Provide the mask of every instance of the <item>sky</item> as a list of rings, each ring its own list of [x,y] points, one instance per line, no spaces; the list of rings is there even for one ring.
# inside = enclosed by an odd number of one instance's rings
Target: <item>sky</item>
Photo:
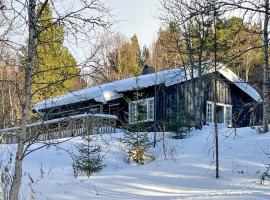
[[[154,40],[157,34],[157,32],[161,24],[157,16],[158,14],[159,0],[105,0],[104,2],[111,8],[116,20],[119,21],[114,28],[125,35],[130,38],[135,34],[137,35],[141,48],[145,45],[149,46]]]

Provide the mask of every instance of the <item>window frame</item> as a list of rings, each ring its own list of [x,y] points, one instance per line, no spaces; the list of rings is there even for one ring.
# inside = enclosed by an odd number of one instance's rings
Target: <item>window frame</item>
[[[102,105],[93,105],[89,107],[88,112],[88,113],[95,114],[100,114],[101,112],[101,107],[100,106]]]
[[[232,127],[232,105],[226,104],[224,108],[224,120],[225,124],[229,127]],[[229,115],[227,115],[228,113],[228,107],[229,109]]]
[[[211,101],[207,101],[206,108],[206,123],[213,123],[214,121],[214,103]]]
[[[224,122],[228,127],[232,127],[232,113],[233,105],[229,104],[220,103],[216,103],[217,106],[223,106],[224,108],[224,115],[223,113]],[[207,101],[206,106],[206,122],[207,124],[212,123],[214,123],[214,102],[210,101]],[[208,109],[209,107],[212,113],[211,114],[211,120],[209,120],[209,114]],[[228,116],[227,113],[228,115],[228,108],[230,108],[229,112],[230,112]]]
[[[133,124],[145,122],[149,122],[154,121],[155,116],[155,98],[153,97],[149,97],[151,98],[147,98],[136,100],[130,101],[129,104],[128,109],[129,107],[128,114],[128,118],[129,124]],[[146,119],[139,120],[138,117],[139,114],[138,109],[138,104],[146,104],[143,106],[146,106]],[[152,111],[150,110],[152,109]],[[132,109],[132,113],[131,111]],[[151,111],[151,114],[150,112]]]

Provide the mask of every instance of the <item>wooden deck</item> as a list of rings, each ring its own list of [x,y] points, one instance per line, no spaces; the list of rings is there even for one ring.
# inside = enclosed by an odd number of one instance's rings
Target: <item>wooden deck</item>
[[[79,136],[92,134],[96,134],[115,133],[117,117],[112,115],[108,115],[98,114],[94,115],[88,114],[83,114],[81,115],[77,115],[65,118],[63,118],[46,121],[30,124],[27,127],[27,131],[26,142],[37,141],[43,141],[63,138]],[[18,141],[16,135],[20,133],[20,127],[11,127],[13,128],[0,129],[0,144],[14,144]]]

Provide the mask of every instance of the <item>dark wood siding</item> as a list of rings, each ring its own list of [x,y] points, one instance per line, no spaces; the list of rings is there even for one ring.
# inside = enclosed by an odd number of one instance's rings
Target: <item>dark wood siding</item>
[[[197,109],[195,111],[193,107],[192,94],[192,82],[191,80],[180,83],[179,84],[170,86],[166,88],[166,114],[168,118],[173,116],[168,116],[168,112],[171,108],[171,110],[177,110],[177,105],[184,105],[184,112],[186,113],[186,117],[190,120],[190,123],[194,125],[195,121],[191,114],[191,113],[195,112],[197,114],[202,113],[202,123],[205,124],[206,122],[206,105],[207,101],[214,101],[214,74],[210,74],[203,77],[194,79],[195,94],[194,95],[194,104]],[[233,119],[233,125],[238,127],[247,126],[250,124],[251,116],[255,106],[259,107],[257,102],[256,102],[248,95],[235,85],[234,83],[230,82],[224,77],[220,74],[218,74],[217,79],[217,102],[219,103],[232,105]],[[257,108],[255,116],[257,116],[255,121],[258,122],[258,118],[259,108]]]
[[[110,101],[104,104],[90,100],[72,104],[56,107],[52,109],[45,109],[40,111],[46,113],[46,118],[50,119],[62,117],[89,112],[90,108],[93,106],[100,106],[102,113],[118,115],[120,127],[128,122],[128,102],[134,100],[155,97],[155,120],[156,124],[153,122],[147,122],[147,126],[150,130],[154,130],[153,126],[163,127],[167,123],[169,119],[174,117],[175,113],[170,113],[170,111],[176,111],[182,109],[185,114],[186,119],[193,127],[197,118],[200,115],[202,125],[206,123],[206,107],[207,101],[214,101],[214,74],[209,74],[200,78],[196,78],[193,80],[195,91],[194,95],[192,92],[192,80],[190,80],[166,87],[163,84],[139,89],[140,90],[127,91],[123,93],[123,98]],[[254,106],[259,105],[253,99],[240,89],[233,83],[230,82],[220,74],[217,75],[217,102],[220,103],[232,105],[233,117],[234,126],[249,126],[251,119],[251,115],[254,114]],[[260,115],[260,110],[256,109],[257,115]],[[259,121],[257,116],[255,122]],[[195,112],[195,116],[191,114]],[[194,107],[193,104],[193,98],[194,100]]]

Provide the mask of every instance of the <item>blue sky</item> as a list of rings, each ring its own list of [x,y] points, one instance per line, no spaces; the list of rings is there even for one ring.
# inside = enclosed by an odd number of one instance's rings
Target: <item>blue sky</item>
[[[141,48],[145,44],[148,46],[153,42],[158,30],[160,26],[160,22],[157,18],[158,7],[159,5],[159,0],[106,0],[105,3],[111,8],[114,15],[116,15],[115,19],[120,21],[115,27],[115,29],[124,34],[128,37],[132,37],[133,34],[136,34],[138,36]]]
[[[149,47],[154,41],[157,35],[157,33],[161,24],[160,20],[158,18],[158,14],[159,0],[103,0],[105,6],[110,8],[113,16],[113,21],[118,21],[114,25],[112,31],[115,32],[120,32],[130,39],[135,33],[139,40],[140,46],[142,49],[144,44]],[[65,44],[76,58],[78,62],[82,62],[86,60],[91,52],[89,46],[91,47],[88,42],[83,39],[81,41],[79,40],[77,45],[73,44],[73,38],[71,38],[72,43],[66,39]]]

